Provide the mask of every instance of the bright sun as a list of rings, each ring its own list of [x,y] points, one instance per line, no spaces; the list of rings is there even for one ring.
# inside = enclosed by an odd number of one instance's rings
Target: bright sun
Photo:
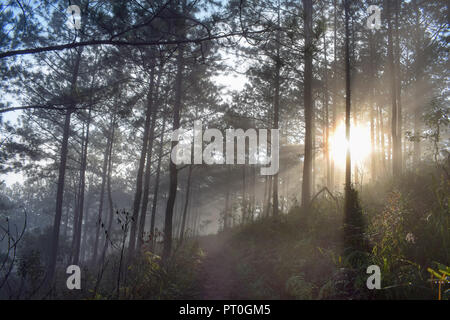
[[[370,127],[362,125],[353,126],[351,126],[350,143],[350,147],[352,163],[356,163],[360,165],[367,157],[371,151]],[[330,136],[329,140],[331,156],[334,160],[336,164],[343,166],[345,164],[346,152],[348,145],[345,135],[345,126],[342,122],[336,129],[334,135]]]

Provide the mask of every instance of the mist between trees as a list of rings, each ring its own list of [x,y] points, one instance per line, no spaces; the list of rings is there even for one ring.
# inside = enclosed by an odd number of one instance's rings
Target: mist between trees
[[[202,121],[195,121],[192,134],[180,128],[176,130],[172,133],[172,141],[176,141],[180,142],[171,150],[171,161],[177,165],[188,164],[188,165],[205,163],[209,165],[218,164],[224,164],[231,165],[238,164],[245,165],[247,156],[245,151],[248,150],[248,164],[253,165],[269,165],[269,167],[261,167],[260,171],[261,175],[273,175],[278,173],[279,167],[279,129],[274,129],[270,130],[270,157],[269,154],[267,129],[260,129],[257,131],[251,128],[245,131],[242,129],[227,129],[225,141],[225,157],[224,154],[224,139],[221,131],[217,129],[207,129],[202,133]],[[202,146],[204,141],[210,143],[205,146],[204,151]],[[236,154],[236,163],[235,160],[235,152]]]
[[[0,228],[0,298],[5,299],[123,298],[167,299],[190,298],[213,299],[307,299],[436,298],[436,288],[428,286],[428,268],[449,273],[449,159],[448,6],[446,1],[257,0],[235,1],[186,0],[124,1],[18,1],[0,4]],[[384,290],[369,290],[364,286],[368,265],[380,265]],[[65,285],[67,265],[81,266],[81,290],[68,290]]]

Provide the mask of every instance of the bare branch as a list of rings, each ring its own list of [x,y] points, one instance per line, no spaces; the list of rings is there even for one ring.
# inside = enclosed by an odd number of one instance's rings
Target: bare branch
[[[69,43],[67,44],[42,47],[8,51],[0,53],[0,59],[20,55],[34,54],[39,53],[53,51],[58,51],[87,46],[107,45],[118,46],[146,46],[169,45],[174,45],[190,43],[198,43],[226,38],[236,36],[241,36],[251,34],[257,34],[265,32],[267,30],[263,30],[248,32],[233,32],[225,34],[218,34],[194,39],[174,40],[160,40],[136,42],[113,40],[93,40]]]

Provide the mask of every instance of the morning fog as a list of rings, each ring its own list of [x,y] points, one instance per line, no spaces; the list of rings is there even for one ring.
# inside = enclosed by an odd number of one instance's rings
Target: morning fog
[[[279,129],[270,129],[270,139],[268,139],[268,129],[248,129],[245,131],[242,129],[225,129],[225,144],[224,141],[224,136],[220,130],[215,128],[208,128],[203,130],[202,121],[194,121],[193,129],[187,130],[180,128],[172,132],[172,141],[178,142],[173,148],[171,154],[171,159],[173,163],[177,165],[188,164],[205,164],[209,165],[218,164],[246,164],[246,159],[248,159],[248,164],[261,165],[260,172],[261,175],[273,175],[279,172]]]

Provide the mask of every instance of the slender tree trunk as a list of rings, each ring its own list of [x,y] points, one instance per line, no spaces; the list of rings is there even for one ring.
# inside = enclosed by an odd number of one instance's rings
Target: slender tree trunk
[[[268,178],[268,192],[266,206],[266,216],[270,216],[272,204],[271,198],[273,185],[273,178],[274,177],[270,176]]]
[[[176,200],[178,181],[177,172],[177,168],[174,162],[170,160],[169,169],[169,194],[166,208],[164,226],[164,235],[163,258],[165,262],[169,259],[172,247],[172,230],[173,210]],[[173,112],[173,130],[179,129],[180,125],[180,116],[182,105],[182,87],[184,63],[184,47],[181,43],[178,48],[177,63],[177,70],[175,82],[175,96]],[[176,141],[171,141],[171,151],[176,147]],[[180,30],[183,30],[183,23],[181,23]],[[184,12],[184,5],[183,10]]]
[[[387,13],[388,27],[388,52],[389,70],[390,79],[392,108],[391,115],[391,137],[390,137],[392,145],[392,168],[394,177],[398,177],[400,173],[399,160],[399,150],[397,134],[398,134],[397,127],[398,123],[397,116],[397,89],[396,72],[394,52],[393,45],[394,47],[393,41],[391,5],[391,1],[386,1],[387,8],[386,9]]]
[[[190,235],[192,235],[193,229],[193,221],[194,219],[192,207],[193,207],[193,192],[191,192],[187,211],[187,219],[185,233],[184,231],[185,237],[183,238],[188,238],[189,236]],[[190,232],[190,234],[188,232],[189,230]]]
[[[285,191],[286,197],[286,211],[288,214],[290,207],[289,208],[290,203],[290,198],[289,200],[290,192],[290,182],[291,180],[289,172],[287,172],[286,176],[286,193]]]
[[[111,128],[110,141],[110,145],[108,153],[108,165],[106,185],[107,189],[109,215],[108,224],[107,228],[105,232],[105,241],[104,246],[102,252],[101,258],[102,266],[104,261],[111,237],[112,229],[112,223],[114,219],[114,209],[113,204],[111,182],[111,178],[113,162],[112,158],[113,154],[114,138],[115,130],[116,116],[114,113],[112,119],[113,117]]]
[[[224,225],[223,227],[224,231],[228,229],[229,227],[229,214],[230,208],[229,204],[230,198],[230,189],[228,183],[228,181],[226,181],[227,185],[226,190],[225,200],[224,217],[224,222],[223,220]]]
[[[242,216],[242,221],[243,223],[247,222],[247,205],[246,186],[246,165],[242,166],[242,182],[243,180],[242,189],[242,212],[241,210]]]
[[[276,35],[276,50],[275,73],[274,86],[275,90],[274,99],[274,129],[279,129],[279,117],[280,95],[280,76],[281,68],[280,45],[280,33],[278,29]],[[279,183],[278,172],[273,175],[273,215],[276,216],[278,215],[279,206],[278,195],[278,185]],[[281,27],[280,16],[280,2],[278,1],[277,15],[278,23],[278,27],[279,29]]]
[[[87,244],[88,242],[87,240],[89,236],[89,229],[90,225],[89,220],[89,210],[92,198],[92,182],[89,183],[88,196],[86,202],[84,211],[85,213],[85,222],[82,240],[81,247],[80,251],[81,261],[86,261],[86,257],[88,250]]]
[[[376,145],[375,136],[375,120],[374,111],[373,98],[371,98],[370,101],[369,105],[370,109],[370,129],[371,149],[371,171],[370,169],[371,175],[371,179],[373,182],[376,178],[376,158],[375,143]]]
[[[396,66],[397,86],[396,84],[397,112],[397,161],[398,161],[397,165],[400,173],[402,172],[403,168],[402,142],[402,110],[401,87],[401,78],[402,80],[401,71],[401,51],[400,44],[399,23],[399,19],[401,4],[401,0],[396,0],[395,5],[395,26],[396,24],[395,35],[396,39],[395,46]]]
[[[371,178],[373,182],[376,178],[376,161],[377,161],[376,157],[375,124],[376,118],[374,113],[375,109],[375,91],[376,77],[374,61],[375,59],[375,49],[373,35],[371,32],[369,35],[369,64],[370,74],[372,81],[372,86],[370,90],[369,98],[370,118],[370,126],[371,148]]]
[[[333,14],[334,18],[333,29],[334,34],[333,39],[333,56],[334,54],[333,61],[333,95],[332,118],[332,134],[334,135],[336,131],[337,121],[337,100],[338,96],[337,65],[337,0],[333,0],[333,5],[334,9]],[[334,190],[335,186],[335,166],[334,157],[331,157],[330,170],[331,190]]]
[[[390,134],[388,129],[386,127],[387,135],[387,145],[388,143],[387,150],[387,165],[390,171],[391,169],[392,171],[392,134]],[[391,124],[392,122],[392,114],[391,116]]]
[[[351,95],[350,62],[350,58],[349,43],[350,39],[349,30],[349,20],[350,0],[344,0],[345,16],[345,68],[346,100],[345,120],[346,138],[347,141],[350,141],[350,130],[351,108]],[[347,202],[349,198],[349,194],[351,187],[351,159],[350,148],[347,148],[346,155],[346,161],[345,184],[345,196]]]
[[[96,223],[95,239],[92,262],[95,265],[97,261],[98,249],[99,240],[100,236],[100,225],[106,226],[102,221],[104,198],[106,180],[108,163],[108,159],[110,144],[111,143],[110,138],[110,134],[108,134],[105,153],[104,154],[102,169],[101,186],[100,193],[99,206],[98,215]],[[112,118],[111,123],[112,125]],[[112,128],[109,129],[112,130]]]
[[[185,201],[183,209],[182,220],[180,233],[180,237],[179,241],[181,246],[184,239],[187,211],[189,203],[191,184],[191,179],[192,175],[193,165],[190,165],[189,167],[187,183],[186,190],[186,194]]]
[[[414,112],[414,132],[413,157],[414,168],[418,168],[419,165],[421,160],[421,118],[420,105],[417,105]]]
[[[155,184],[152,202],[151,221],[150,229],[151,241],[152,239],[151,245],[151,249],[154,250],[155,238],[156,240],[155,233],[155,222],[156,212],[158,197],[159,187],[161,168],[162,157],[163,151],[164,137],[166,121],[166,115],[164,112],[162,128],[160,136],[159,152],[158,157],[157,169],[156,173]]]
[[[379,169],[383,168],[382,167],[382,160],[381,156],[382,154],[381,135],[380,121],[379,112],[379,108],[376,102],[374,105],[374,111],[376,118],[376,135],[378,151],[377,152],[377,160],[376,160],[379,165]],[[381,175],[378,172],[377,176]]]
[[[359,185],[360,185],[359,170],[358,164],[355,160],[353,163],[353,171],[354,183],[355,187]],[[355,127],[358,126],[357,111],[358,110],[354,110],[353,113],[353,124]],[[353,27],[352,30],[353,32]]]
[[[313,55],[312,34],[312,0],[303,0],[304,14],[305,51],[304,84],[304,105],[305,127],[305,146],[303,171],[302,192],[302,208],[308,211],[311,199],[311,183],[313,150],[312,149],[312,123],[314,114],[312,96],[312,59]]]
[[[73,225],[72,239],[70,251],[70,256],[69,261],[73,264],[75,253],[76,240],[78,236],[79,232],[79,224],[78,224],[80,212],[80,202],[82,186],[82,173],[83,161],[84,157],[85,127],[84,122],[82,128],[81,147],[80,166],[78,179],[78,183],[76,186],[76,193],[74,207],[74,213],[72,225]]]
[[[420,27],[421,12],[417,2],[417,0],[414,0],[415,17],[416,27],[415,55],[415,67],[416,89],[417,104],[415,105],[414,112],[414,132],[413,155],[413,167],[418,168],[421,158],[421,113],[419,101],[421,101],[420,95],[422,94],[420,89],[423,84],[423,77],[422,54],[422,31]]]
[[[66,200],[66,208],[65,210],[66,214],[64,226],[63,239],[67,239],[68,232],[68,228],[70,212],[70,202],[67,198]]]
[[[327,188],[331,188],[331,179],[330,164],[329,141],[329,104],[328,81],[328,71],[327,44],[325,35],[325,31],[323,34],[324,54],[324,114],[324,133],[323,137],[324,141],[323,145],[324,149],[325,166],[326,180],[326,184]]]
[[[155,72],[155,67],[153,63],[151,71],[149,91],[147,99],[147,105],[146,116],[143,135],[143,141],[137,175],[136,184],[136,188],[133,206],[133,212],[131,220],[130,235],[129,239],[127,259],[127,263],[130,263],[132,258],[134,254],[138,222],[141,199],[142,199],[142,186],[144,169],[146,157],[149,138],[150,124],[151,117],[153,105],[154,76]]]
[[[193,231],[193,235],[196,236],[198,235],[198,227],[200,216],[199,202],[198,198],[194,198],[193,200],[194,206],[194,216]],[[197,186],[196,191],[198,193],[199,188]]]
[[[158,75],[157,83],[155,88],[154,99],[155,103],[153,103],[152,114],[152,119],[150,129],[148,146],[147,151],[147,160],[145,172],[144,185],[144,191],[142,201],[142,207],[139,225],[137,244],[138,251],[140,251],[142,245],[144,240],[144,236],[146,216],[149,199],[150,188],[151,166],[151,161],[152,157],[154,136],[157,115],[157,111],[158,92],[162,73],[163,65],[161,65]]]
[[[79,261],[81,242],[82,228],[84,209],[85,182],[85,176],[87,164],[87,156],[89,140],[89,135],[91,116],[91,112],[92,108],[90,106],[87,122],[86,135],[84,141],[84,149],[82,153],[82,157],[80,175],[80,191],[79,208],[79,212],[77,224],[77,229],[76,227],[77,232],[75,240],[74,252],[73,263],[74,265],[78,265]]]
[[[312,160],[311,181],[311,195],[315,195],[316,183],[316,171],[317,173],[316,166],[316,136],[317,132],[316,121],[316,115],[314,112],[313,116],[312,121],[311,127],[312,125]]]
[[[253,184],[251,198],[251,204],[252,208],[251,211],[252,217],[252,221],[253,221],[256,208],[256,188],[257,184],[256,173],[256,165],[253,165],[252,168],[252,174]]]
[[[174,228],[175,232],[173,232],[175,236],[175,237],[180,234],[181,220],[182,213],[180,207],[182,199],[181,196],[184,194],[181,194],[176,201],[174,207],[174,213],[175,217],[174,222]]]
[[[266,201],[268,190],[269,178],[270,177],[266,176],[264,178],[264,193],[262,201],[262,216],[266,216],[267,214],[267,205],[266,207],[267,199]]]
[[[383,111],[382,106],[379,106],[379,115],[380,133],[381,153],[381,160],[383,165],[384,173],[388,172],[387,171],[387,157],[386,153],[385,134],[383,116]]]
[[[46,282],[50,287],[53,281],[56,268],[56,264],[58,249],[60,228],[62,212],[65,177],[65,176],[70,130],[71,115],[75,108],[75,96],[80,63],[83,49],[80,49],[77,53],[71,83],[71,96],[72,102],[70,106],[66,111],[60,155],[61,155],[60,159],[59,168],[57,189],[56,198],[55,216],[54,218],[52,235],[51,240],[51,248],[49,258],[49,263],[46,278]]]
[[[77,219],[79,192],[79,182],[78,185],[75,181],[75,177],[73,183],[74,196],[73,201],[73,213],[72,230],[71,234],[72,238],[69,261],[72,261],[73,251],[73,239],[75,232],[75,228],[77,224]]]

